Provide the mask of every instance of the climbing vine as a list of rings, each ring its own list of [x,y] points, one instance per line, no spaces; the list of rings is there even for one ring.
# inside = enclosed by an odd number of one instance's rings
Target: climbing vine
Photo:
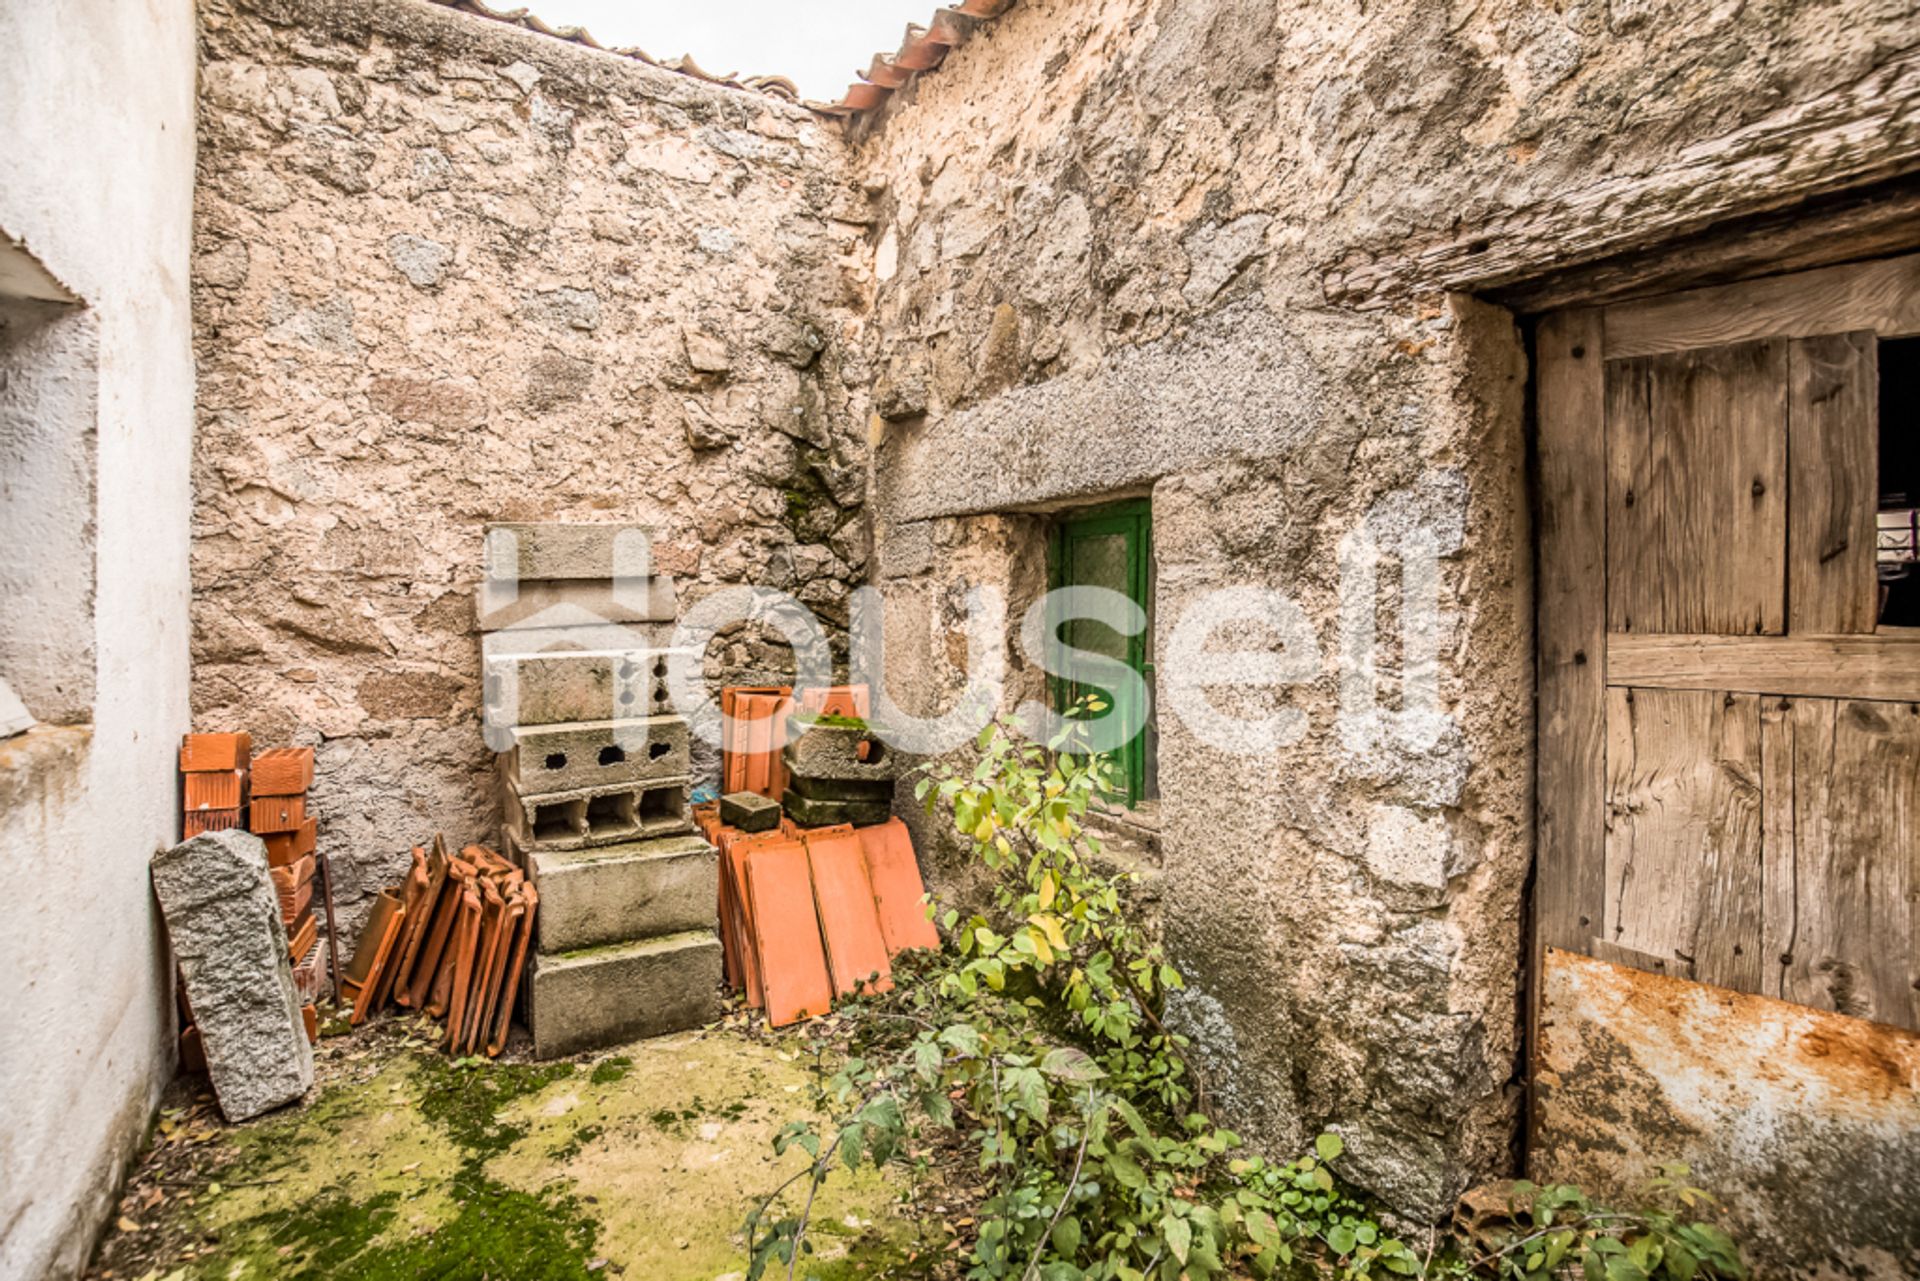
[[[776,1135],[775,1151],[804,1150],[809,1164],[755,1204],[746,1224],[750,1281],[775,1271],[802,1278],[814,1194],[837,1167],[883,1166],[924,1126],[963,1135],[988,1188],[967,1262],[969,1281],[1202,1281],[1213,1276],[1318,1273],[1344,1278],[1490,1276],[1530,1281],[1583,1273],[1591,1281],[1696,1281],[1745,1277],[1736,1247],[1719,1230],[1682,1214],[1705,1200],[1670,1171],[1659,1188],[1662,1206],[1629,1215],[1595,1206],[1575,1189],[1517,1186],[1507,1225],[1489,1241],[1458,1241],[1418,1250],[1389,1231],[1336,1173],[1345,1145],[1338,1134],[1320,1135],[1312,1151],[1283,1162],[1243,1153],[1240,1137],[1214,1123],[1204,1080],[1183,1036],[1162,1022],[1165,994],[1182,986],[1182,976],[1126,912],[1135,874],[1107,869],[1085,816],[1116,783],[1106,757],[1072,752],[1073,719],[1050,742],[1037,742],[999,721],[981,731],[972,762],[926,765],[915,790],[930,814],[946,813],[992,877],[992,911],[964,917],[949,909],[941,920],[952,945],[885,996],[857,1005],[863,1040],[819,1092],[832,1124],[793,1120]],[[1089,700],[1081,716],[1106,710]]]

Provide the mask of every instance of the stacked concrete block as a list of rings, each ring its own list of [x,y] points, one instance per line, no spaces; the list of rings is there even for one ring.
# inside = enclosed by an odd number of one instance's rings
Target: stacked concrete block
[[[867,826],[885,823],[891,816],[893,784],[899,768],[889,748],[865,721],[851,717],[795,715],[792,726],[800,733],[785,748],[784,760],[789,782],[781,800],[788,816],[801,827],[820,827],[844,824]]]
[[[489,743],[498,751],[506,845],[536,885],[540,903],[527,1002],[536,1058],[555,1057],[695,1026],[717,1017],[721,961],[716,925],[718,854],[695,830],[691,815],[692,738],[685,718],[673,714],[665,677],[674,653],[659,643],[675,615],[672,580],[652,574],[648,531],[634,526],[493,525],[487,535],[487,574],[479,593]]]

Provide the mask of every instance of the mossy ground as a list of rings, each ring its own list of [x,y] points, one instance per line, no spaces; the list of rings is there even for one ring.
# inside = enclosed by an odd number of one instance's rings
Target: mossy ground
[[[103,1244],[91,1276],[176,1281],[253,1278],[478,1279],[569,1281],[618,1276],[656,1281],[713,1281],[745,1272],[742,1226],[751,1198],[774,1188],[804,1157],[797,1148],[776,1159],[770,1140],[782,1123],[809,1114],[809,1079],[832,1040],[715,1029],[636,1044],[600,1056],[551,1064],[445,1060],[406,1022],[392,1021],[321,1045],[321,1079],[306,1103],[240,1127],[221,1124],[202,1083],[177,1082],[151,1149],[130,1180],[118,1225]],[[801,1271],[821,1281],[939,1276],[952,1230],[912,1209],[927,1191],[904,1164],[885,1173],[835,1174],[814,1206],[816,1256]]]

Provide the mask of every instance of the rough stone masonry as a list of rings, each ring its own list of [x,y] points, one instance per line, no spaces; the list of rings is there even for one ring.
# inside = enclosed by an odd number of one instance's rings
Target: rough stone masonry
[[[1219,751],[1175,717],[1160,718],[1158,852],[1144,852],[1172,952],[1192,981],[1178,1006],[1235,1128],[1280,1152],[1331,1126],[1347,1136],[1346,1170],[1400,1211],[1433,1218],[1463,1186],[1512,1168],[1518,1121],[1520,931],[1530,848],[1532,582],[1525,474],[1527,353],[1513,313],[1472,296],[1474,259],[1534,273],[1886,175],[1913,127],[1822,132],[1798,104],[1846,102],[1914,41],[1909,0],[1381,0],[1023,0],[846,135],[801,109],[405,0],[206,0],[195,297],[201,396],[195,552],[196,718],[320,746],[315,795],[343,884],[380,884],[429,827],[463,840],[487,831],[476,648],[467,621],[483,522],[598,519],[655,525],[659,565],[690,599],[733,582],[786,587],[831,616],[853,583],[874,579],[887,596],[890,694],[916,715],[943,710],[971,669],[961,624],[970,588],[1002,588],[1014,618],[1044,586],[1049,515],[1122,497],[1152,500],[1154,649],[1164,661],[1184,607],[1220,587],[1283,592],[1315,632],[1293,686],[1211,694],[1241,716],[1300,711],[1303,736],[1256,760]],[[1438,718],[1411,735],[1400,718],[1413,654]],[[1435,593],[1438,625],[1402,632],[1406,590]],[[748,672],[764,655],[744,638],[711,656],[720,670]],[[1278,652],[1273,630],[1253,622],[1227,641]],[[1036,673],[1013,659],[1011,692],[1037,694]],[[1739,164],[1714,165],[1714,140],[1737,135]],[[925,830],[919,843],[937,871],[955,867]],[[1413,532],[1433,561],[1401,556]]]

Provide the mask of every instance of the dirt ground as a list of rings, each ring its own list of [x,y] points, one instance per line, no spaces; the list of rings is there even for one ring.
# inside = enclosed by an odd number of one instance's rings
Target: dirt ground
[[[317,1084],[305,1103],[237,1127],[222,1122],[203,1075],[176,1079],[89,1277],[167,1281],[201,1278],[500,1278],[509,1281],[557,1281],[623,1276],[640,1281],[740,1281],[746,1271],[744,1224],[751,1205],[806,1161],[797,1147],[776,1158],[771,1139],[783,1123],[813,1115],[811,1083],[831,1073],[843,1050],[837,1017],[777,1033],[740,1014],[709,1029],[551,1063],[448,1059],[432,1046],[436,1025],[393,1017],[320,1042]],[[970,1227],[968,1191],[932,1148],[912,1143],[885,1172],[837,1170],[814,1206],[813,1253],[797,1274],[830,1281],[951,1276]]]

